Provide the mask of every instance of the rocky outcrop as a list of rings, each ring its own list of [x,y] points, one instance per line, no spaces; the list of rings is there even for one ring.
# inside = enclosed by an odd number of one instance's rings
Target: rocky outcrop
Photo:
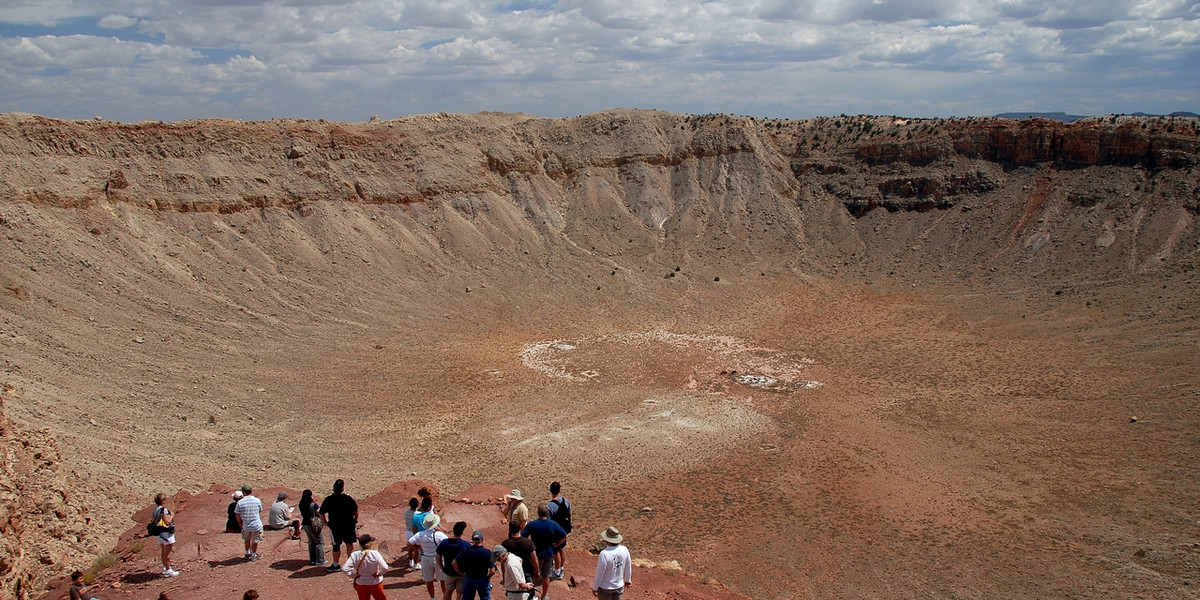
[[[7,385],[0,395],[0,445],[4,454],[3,469],[0,476],[0,596],[21,600],[40,597],[45,582],[51,577],[60,574],[66,565],[75,564],[95,550],[85,542],[88,517],[79,498],[74,495],[62,471],[62,460],[55,438],[47,431],[25,431],[14,423],[4,412],[4,399],[16,391]]]
[[[1196,139],[1193,119],[1166,120],[1109,121],[1089,120],[1066,123],[1044,119],[1013,120],[1005,119],[951,120],[936,130],[936,135],[922,136],[906,141],[889,139],[869,140],[857,147],[858,159],[875,166],[901,162],[911,165],[925,165],[954,156],[992,161],[1011,167],[1049,163],[1066,169],[1100,165],[1140,166],[1151,169],[1178,169],[1196,166],[1200,144]]]

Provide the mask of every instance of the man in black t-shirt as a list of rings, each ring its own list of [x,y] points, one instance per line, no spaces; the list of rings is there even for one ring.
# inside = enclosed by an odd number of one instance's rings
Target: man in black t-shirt
[[[535,584],[540,583],[538,579],[540,574],[535,545],[531,538],[520,536],[520,526],[516,523],[509,522],[509,537],[500,544],[513,555],[521,558],[526,581]]]
[[[353,552],[353,548],[356,537],[356,529],[358,517],[358,506],[355,500],[344,492],[344,482],[341,478],[333,483],[333,493],[324,499],[318,511],[329,528],[332,541],[333,559],[333,564],[328,567],[329,571],[340,571],[340,545],[345,544],[347,556]]]

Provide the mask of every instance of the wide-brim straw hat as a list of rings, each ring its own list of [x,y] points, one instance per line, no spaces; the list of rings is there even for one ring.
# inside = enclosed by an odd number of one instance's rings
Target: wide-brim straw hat
[[[423,522],[424,529],[427,530],[434,529],[440,525],[441,519],[438,515],[434,513],[430,513],[424,517]]]
[[[623,538],[619,531],[616,527],[610,526],[601,534],[601,537],[604,541],[615,544],[620,544],[623,540]]]

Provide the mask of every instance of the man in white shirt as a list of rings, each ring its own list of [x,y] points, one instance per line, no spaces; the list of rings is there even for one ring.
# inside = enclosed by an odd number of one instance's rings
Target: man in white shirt
[[[493,548],[493,556],[500,570],[501,576],[501,582],[504,587],[507,600],[527,600],[533,592],[535,584],[526,582],[522,558],[510,553],[503,545],[498,545]]]
[[[244,559],[254,561],[260,559],[261,555],[257,553],[258,546],[263,538],[263,523],[261,519],[262,502],[252,494],[252,487],[247,484],[242,486],[243,498],[239,500],[235,509],[235,514],[240,525],[245,548]]]
[[[616,527],[609,526],[600,536],[608,545],[599,553],[595,577],[593,581],[593,594],[600,600],[620,600],[624,589],[631,585],[632,568],[630,555],[627,548],[620,544],[624,540]]]
[[[445,572],[437,566],[437,546],[449,536],[437,529],[440,524],[440,518],[436,513],[430,512],[422,519],[423,530],[409,537],[408,544],[420,548],[420,563],[422,578],[426,585],[430,600],[436,600],[435,590],[435,581],[441,581],[441,595],[445,596]]]

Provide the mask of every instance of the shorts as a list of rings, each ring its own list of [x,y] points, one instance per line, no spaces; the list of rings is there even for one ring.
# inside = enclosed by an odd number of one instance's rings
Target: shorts
[[[241,534],[244,541],[255,543],[259,543],[263,541],[264,535],[262,529],[252,531],[243,529]]]
[[[422,555],[420,559],[420,564],[422,580],[426,582],[431,582],[437,580],[445,581],[445,572],[436,565],[436,556],[430,556]]]
[[[329,527],[332,544],[333,549],[336,551],[341,544],[345,544],[350,548],[357,542],[355,532],[355,526],[351,525],[347,527],[343,526],[336,527],[332,526]]]
[[[464,583],[463,576],[459,575],[455,576],[447,575],[443,571],[444,580],[446,589],[448,592],[452,592],[456,591],[460,593],[462,592]]]
[[[597,589],[596,592],[596,596],[598,600],[620,600],[624,591],[624,587],[615,590]]]
[[[548,580],[554,569],[553,552],[549,555],[544,557],[538,555],[538,559],[540,575],[543,580]]]
[[[176,540],[174,534],[166,533],[165,532],[156,536],[156,537],[160,545],[164,546],[168,546],[174,544]]]

